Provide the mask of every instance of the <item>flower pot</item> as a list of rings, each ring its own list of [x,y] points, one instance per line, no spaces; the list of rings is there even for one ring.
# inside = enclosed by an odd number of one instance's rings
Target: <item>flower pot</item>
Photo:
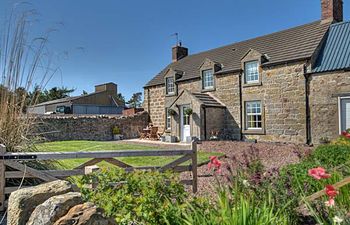
[[[118,134],[114,134],[116,135],[113,135],[113,139],[117,141],[119,140],[123,140],[123,135]]]

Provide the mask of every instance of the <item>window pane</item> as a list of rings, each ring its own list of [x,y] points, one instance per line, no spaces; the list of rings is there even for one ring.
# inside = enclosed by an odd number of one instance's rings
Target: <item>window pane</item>
[[[171,94],[175,93],[175,89],[174,78],[172,77],[168,77],[170,78],[166,78],[166,88],[167,86],[166,90],[167,94]]]
[[[261,102],[259,101],[253,101],[249,102],[246,102],[245,106],[246,108],[246,117],[245,115],[246,121],[246,129],[261,129],[262,127],[262,123],[261,106]]]
[[[169,112],[169,110],[170,109],[166,108],[166,119],[165,123],[166,121],[166,126],[165,126],[167,130],[171,129],[171,116]]]
[[[246,62],[245,65],[245,82],[247,83],[251,83],[258,82],[259,80],[259,74],[258,65],[258,61],[254,61],[252,62]]]
[[[203,89],[207,89],[215,87],[214,86],[214,79],[212,70],[205,70],[203,71],[202,72],[203,88]]]

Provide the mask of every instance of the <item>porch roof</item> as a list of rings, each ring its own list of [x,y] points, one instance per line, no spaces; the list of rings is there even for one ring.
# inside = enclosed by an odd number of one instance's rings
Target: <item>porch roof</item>
[[[219,107],[223,108],[227,107],[212,95],[208,93],[193,93],[187,90],[183,90],[178,96],[170,105],[171,108],[181,97],[182,96],[185,94],[189,96],[195,100],[200,103],[200,105],[208,107]]]
[[[198,99],[202,104],[202,105],[210,107],[225,107],[225,106],[212,96],[208,94],[202,93],[191,93],[194,97]]]

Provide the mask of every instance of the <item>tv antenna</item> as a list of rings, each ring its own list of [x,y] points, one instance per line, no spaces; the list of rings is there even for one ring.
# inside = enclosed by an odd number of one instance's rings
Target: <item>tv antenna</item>
[[[175,36],[176,40],[176,46],[180,46],[179,45],[181,46],[181,41],[179,41],[179,35],[177,32],[173,34],[170,36]]]

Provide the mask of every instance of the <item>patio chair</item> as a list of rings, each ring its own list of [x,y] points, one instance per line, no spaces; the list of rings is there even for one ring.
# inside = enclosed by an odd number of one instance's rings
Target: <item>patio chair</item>
[[[141,131],[139,131],[139,139],[147,139],[148,137],[148,133]]]
[[[159,140],[158,133],[158,127],[152,127],[151,130],[150,135],[150,139]]]

